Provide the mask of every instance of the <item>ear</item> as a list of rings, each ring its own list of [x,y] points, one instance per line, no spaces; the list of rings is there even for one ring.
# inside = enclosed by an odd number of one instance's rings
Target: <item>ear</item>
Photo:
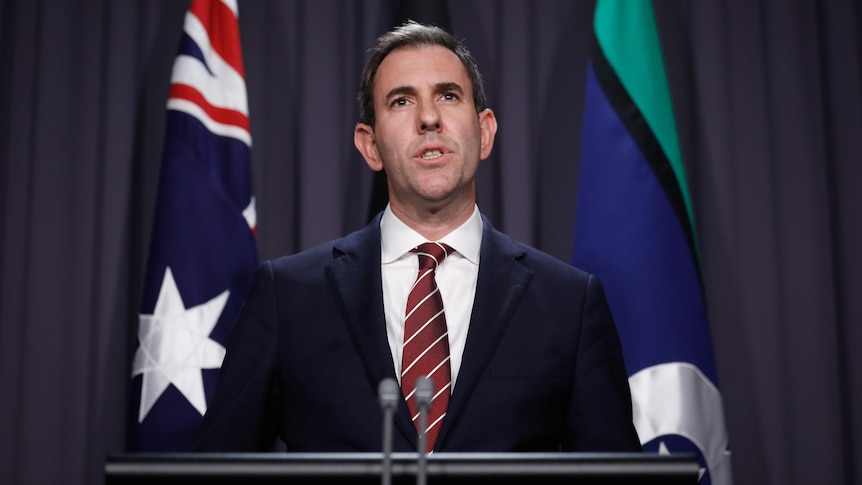
[[[384,168],[378,152],[373,128],[369,125],[364,123],[357,123],[354,134],[354,144],[365,160],[368,166],[374,171],[380,171]]]
[[[497,130],[497,122],[494,114],[492,110],[487,108],[479,113],[480,135],[481,142],[480,153],[480,160],[484,160],[491,154]]]

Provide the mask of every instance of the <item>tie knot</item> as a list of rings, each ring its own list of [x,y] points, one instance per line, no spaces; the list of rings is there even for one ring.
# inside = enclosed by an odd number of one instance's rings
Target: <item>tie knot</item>
[[[447,257],[449,253],[453,252],[452,248],[445,244],[437,242],[426,242],[411,250],[418,255],[419,261],[419,270],[425,270],[430,269],[436,271],[437,266]]]

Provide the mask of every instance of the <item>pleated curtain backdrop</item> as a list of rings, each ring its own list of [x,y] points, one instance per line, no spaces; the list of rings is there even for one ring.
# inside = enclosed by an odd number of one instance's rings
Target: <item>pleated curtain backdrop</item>
[[[862,163],[862,7],[853,0],[668,1],[654,2],[700,236],[707,305],[730,438],[735,484],[862,483],[862,358],[857,350],[862,347]],[[124,450],[131,368],[161,155],[170,72],[188,4],[171,0],[0,0],[0,484],[101,484],[105,454]],[[258,213],[258,248],[261,259],[298,251],[358,228],[366,222],[373,177],[352,145],[356,89],[366,50],[388,26],[392,4],[390,0],[239,0],[240,20],[252,132],[252,168]],[[498,228],[567,262],[571,259],[585,73],[590,47],[593,1],[459,0],[448,3],[454,33],[470,47],[485,77],[489,101],[501,123],[494,154],[479,167],[479,206]]]

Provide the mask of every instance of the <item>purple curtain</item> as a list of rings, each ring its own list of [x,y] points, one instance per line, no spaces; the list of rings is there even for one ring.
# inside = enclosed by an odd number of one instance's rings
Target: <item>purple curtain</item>
[[[854,0],[762,0],[739,2],[669,0],[655,3],[702,246],[707,303],[731,444],[735,484],[862,483],[862,356],[855,350],[862,347],[862,162],[862,7]],[[131,365],[160,164],[170,73],[187,4],[173,0],[0,0],[0,483],[101,484],[105,454],[123,451]],[[240,19],[253,135],[252,164],[258,207],[258,242],[261,259],[295,252],[362,226],[366,220],[373,176],[352,146],[356,86],[367,48],[389,24],[392,0],[240,0]],[[568,262],[571,250],[585,71],[589,54],[593,1],[460,0],[448,2],[453,30],[472,50],[486,79],[486,91],[501,124],[494,153],[479,169],[479,205],[497,227]]]

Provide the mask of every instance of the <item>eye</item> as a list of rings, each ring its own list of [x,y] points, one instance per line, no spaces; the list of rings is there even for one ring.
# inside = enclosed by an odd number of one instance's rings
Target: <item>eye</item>
[[[408,100],[404,97],[400,97],[393,100],[390,104],[391,107],[402,107],[407,105],[408,104]]]
[[[456,101],[460,99],[458,95],[459,94],[457,94],[453,92],[448,92],[443,94],[442,99],[446,101]]]

